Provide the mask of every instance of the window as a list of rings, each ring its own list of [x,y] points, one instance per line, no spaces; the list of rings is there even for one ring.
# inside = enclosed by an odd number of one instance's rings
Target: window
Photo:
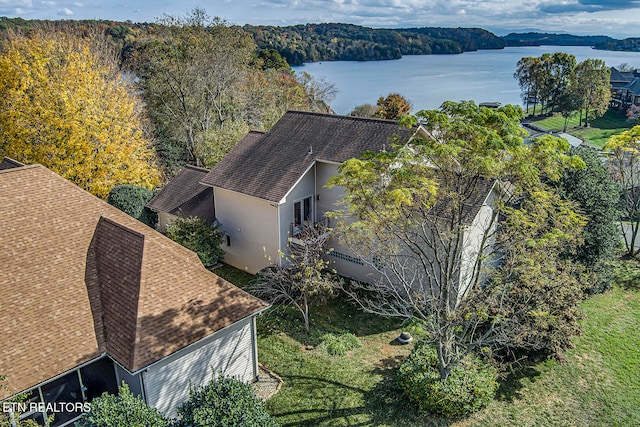
[[[312,205],[313,196],[309,196],[305,198],[295,201],[293,205],[294,210],[293,214],[292,234],[294,235],[299,233],[302,231],[302,227],[306,225],[311,225],[313,222],[313,212],[312,214],[313,203]]]
[[[35,388],[26,393],[27,399],[24,403],[26,411],[20,415],[20,420],[33,420],[39,425],[43,426],[47,425],[45,418],[45,413],[39,410],[48,410],[46,416],[54,415],[53,421],[49,423],[49,427],[55,427],[72,426],[74,421],[82,414],[82,402],[89,402],[104,392],[117,394],[118,388],[113,362],[108,358],[104,357],[89,364],[76,369],[59,378]],[[29,403],[44,404],[42,407],[30,406]]]
[[[68,374],[41,387],[45,404],[52,404],[54,408],[56,404],[75,403],[82,403],[83,399],[78,372],[76,369]],[[64,411],[62,412],[48,413],[48,415],[55,415],[54,422],[50,425],[53,427],[59,426],[81,415],[81,412],[70,412]]]
[[[294,202],[294,221],[295,225],[302,225],[308,223],[312,221],[312,195],[303,199]]]

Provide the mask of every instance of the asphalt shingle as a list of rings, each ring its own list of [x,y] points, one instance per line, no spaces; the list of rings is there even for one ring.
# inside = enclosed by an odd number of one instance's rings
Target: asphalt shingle
[[[390,146],[394,142],[407,140],[416,130],[402,127],[393,121],[314,113],[289,111],[266,133],[250,133],[202,180],[203,184],[219,187],[275,202],[279,202],[308,168],[317,160],[339,163],[358,156],[367,151],[378,151]]]
[[[205,269],[195,254],[38,164],[0,171],[0,280],[0,374],[7,376],[6,385],[14,392],[25,390],[107,352],[123,366],[134,372],[183,348],[190,344],[265,308],[267,304],[253,297]],[[0,399],[10,394],[2,388]]]

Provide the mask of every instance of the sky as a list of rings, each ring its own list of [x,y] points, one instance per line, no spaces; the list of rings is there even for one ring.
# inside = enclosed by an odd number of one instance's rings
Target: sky
[[[640,0],[212,0],[185,0],[179,1],[157,0],[0,0],[0,16],[19,17],[26,19],[99,19],[140,22],[153,22],[165,15],[184,16],[195,7],[203,8],[210,16],[223,18],[233,24],[274,25],[282,26],[309,23],[341,22],[380,28],[419,27],[481,27],[498,35],[529,31],[563,33],[579,35],[607,35],[615,38],[640,37]]]

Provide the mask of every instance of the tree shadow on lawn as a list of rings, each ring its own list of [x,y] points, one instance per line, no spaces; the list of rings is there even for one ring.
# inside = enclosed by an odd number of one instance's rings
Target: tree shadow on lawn
[[[439,417],[435,415],[425,416],[420,415],[415,405],[408,400],[396,383],[397,370],[404,357],[400,356],[395,356],[381,360],[378,366],[374,369],[374,373],[381,375],[382,380],[378,382],[374,388],[365,394],[365,407],[370,414],[374,425],[384,424],[394,426],[449,426],[458,420]]]
[[[319,344],[321,336],[326,333],[334,333],[341,334],[347,332],[360,336],[372,335],[401,328],[402,321],[395,319],[391,319],[363,312],[350,303],[335,297],[319,307],[312,307],[310,315],[311,330],[308,335],[304,328],[303,320],[300,313],[294,307],[275,306],[261,316],[258,320],[258,334],[263,336],[282,332],[299,342],[305,345],[315,346]]]
[[[523,379],[528,379],[532,384],[541,373],[535,366],[535,362],[527,362],[522,365],[512,370],[500,383],[494,399],[506,402],[513,402],[514,398],[522,398],[520,391],[523,387]]]
[[[415,406],[408,401],[396,384],[395,380],[398,366],[402,362],[403,356],[396,356],[381,360],[378,366],[373,369],[372,374],[377,374],[383,378],[370,389],[359,388],[333,380],[315,377],[297,376],[284,376],[284,381],[312,383],[316,390],[322,394],[322,407],[309,408],[273,413],[282,427],[286,427],[303,425],[316,426],[325,423],[332,425],[367,426],[376,425],[403,426],[407,427],[430,426],[450,426],[455,420],[436,417],[424,417],[419,414]],[[345,393],[353,393],[362,395],[363,405],[348,407],[343,398]],[[295,417],[295,421],[286,422],[282,419]]]
[[[621,113],[610,110],[602,116],[592,120],[590,120],[590,127],[595,128],[606,129],[632,128],[632,123],[627,121],[626,113]]]
[[[293,408],[289,411],[271,412],[282,427],[306,425],[307,426],[316,426],[329,421],[333,426],[343,419],[345,425],[354,426],[360,426],[371,425],[368,421],[364,419],[364,406],[348,406],[345,402],[345,397],[349,395],[365,394],[365,390],[336,381],[324,378],[298,375],[283,375],[284,384],[295,384],[295,387],[307,390],[304,396],[304,406],[297,409]]]

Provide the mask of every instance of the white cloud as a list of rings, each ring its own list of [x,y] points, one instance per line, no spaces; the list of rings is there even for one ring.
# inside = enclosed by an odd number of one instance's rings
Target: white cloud
[[[33,7],[32,2],[31,0],[0,0],[0,6],[2,9],[9,8],[31,8]]]
[[[53,1],[43,1],[40,3],[44,6],[49,7],[51,8],[56,6],[56,3]]]
[[[70,16],[74,15],[74,13],[71,9],[67,8],[64,8],[58,11],[58,13],[59,16]]]

